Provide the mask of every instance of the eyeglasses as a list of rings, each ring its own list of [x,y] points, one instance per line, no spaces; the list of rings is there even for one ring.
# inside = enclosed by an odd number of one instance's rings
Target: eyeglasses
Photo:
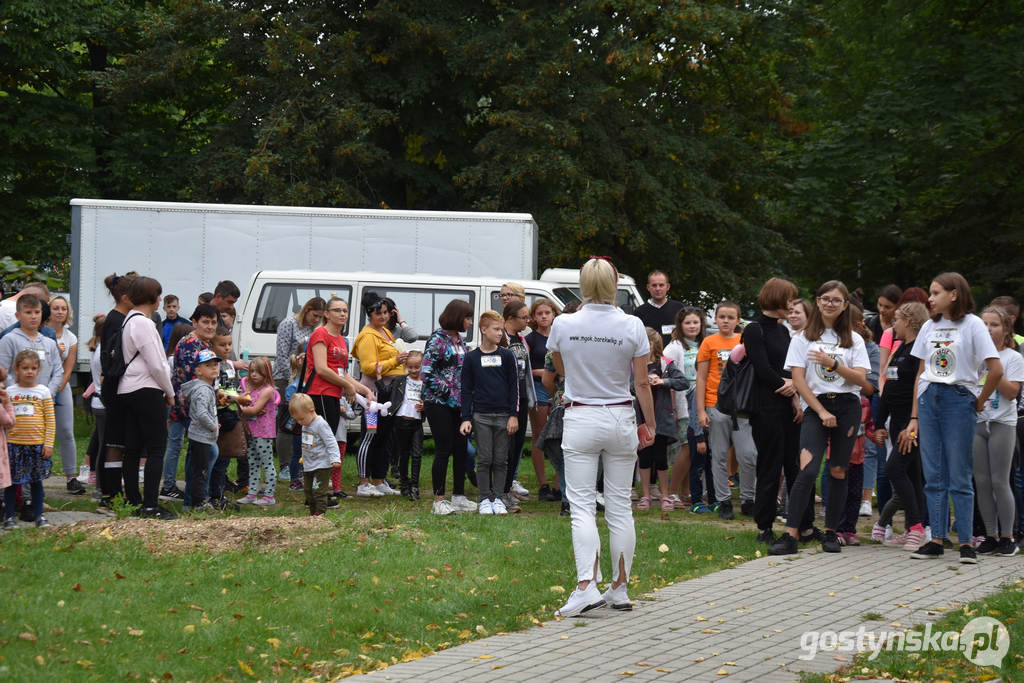
[[[499,293],[499,298],[503,299],[507,298],[511,298],[515,296],[515,294],[511,293]]]
[[[827,305],[835,306],[839,306],[846,302],[845,298],[829,297],[819,296],[817,298],[820,303]]]
[[[344,308],[332,308],[327,310],[330,313],[348,313],[348,310]]]
[[[528,321],[530,318],[529,314],[525,316],[516,316],[518,319]]]

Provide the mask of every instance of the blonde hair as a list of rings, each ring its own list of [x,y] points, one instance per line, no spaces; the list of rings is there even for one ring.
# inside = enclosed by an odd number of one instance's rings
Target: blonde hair
[[[652,328],[650,327],[645,327],[645,331],[648,337],[651,351],[650,352],[653,357],[661,357],[663,350],[663,342],[661,334]]]
[[[410,360],[417,359],[423,359],[423,352],[416,350],[409,350],[406,360],[406,365]]]
[[[306,414],[310,412],[315,412],[313,401],[309,395],[302,393],[295,393],[289,401],[289,414],[294,417]]]
[[[507,288],[513,292],[517,296],[521,299],[525,300],[525,289],[521,284],[513,282],[507,282],[502,284],[501,288]]]
[[[64,325],[67,329],[74,325],[74,310],[67,298],[61,295],[55,295],[49,298],[48,303],[52,306],[53,302],[57,300],[63,300],[67,305],[68,311],[66,320]],[[51,321],[52,319],[52,310],[51,312]]]
[[[615,305],[617,292],[617,275],[614,267],[608,260],[595,258],[586,262],[580,270],[580,287],[584,303],[594,303]]]
[[[305,358],[305,353],[297,353],[291,355],[289,360],[290,362],[290,379],[293,380],[298,376],[301,371],[304,358]]]
[[[273,374],[270,361],[265,357],[256,357],[251,360],[248,373],[250,379],[254,368],[262,377],[265,383],[256,388],[273,384]],[[252,382],[247,382],[248,387]]]
[[[478,326],[481,328],[490,323],[496,324],[501,326],[505,323],[502,315],[495,311],[487,310],[482,313],[479,319]]]
[[[918,333],[923,325],[929,318],[928,308],[923,303],[912,301],[900,305],[894,313],[904,319],[914,332]]]

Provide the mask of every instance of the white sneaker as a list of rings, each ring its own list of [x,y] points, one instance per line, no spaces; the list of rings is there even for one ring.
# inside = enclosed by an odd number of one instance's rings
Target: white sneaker
[[[274,496],[263,495],[256,500],[254,504],[258,506],[269,506],[276,505],[276,500]]]
[[[596,495],[596,503],[599,505],[604,506],[605,502],[604,496],[602,492],[597,492]]]
[[[597,588],[595,581],[591,581],[585,590],[573,590],[566,604],[556,611],[555,615],[559,617],[572,617],[602,606],[606,603]]]
[[[139,473],[138,480],[139,484],[144,484],[144,480],[145,472],[144,467],[140,467],[139,469]]]
[[[451,502],[446,499],[436,500],[433,504],[431,512],[436,515],[451,515],[457,513]]]
[[[256,504],[258,497],[253,494],[247,493],[246,495],[236,501],[236,503],[241,505],[246,504]]]
[[[399,495],[400,492],[390,487],[386,481],[382,481],[381,483],[375,486],[376,490],[382,495]]]
[[[627,594],[626,584],[624,583],[617,588],[613,588],[610,583],[607,589],[602,596],[606,605],[613,609],[627,611],[632,610],[632,604]]]
[[[482,515],[491,515],[495,514],[494,508],[490,500],[486,499],[479,503],[478,513]]]
[[[88,464],[84,464],[80,466],[80,471],[78,477],[79,481],[83,482],[88,481],[90,470]]]
[[[381,497],[385,495],[378,487],[368,482],[358,485],[356,495],[359,497]]]
[[[871,502],[867,500],[862,500],[859,511],[859,516],[863,516],[870,517],[872,514],[872,506]]]
[[[457,512],[478,512],[478,506],[463,495],[453,495],[452,497],[451,504]]]
[[[492,504],[492,510],[493,514],[498,515],[507,515],[508,511],[503,501],[498,497]]]
[[[518,480],[513,480],[511,487],[511,491],[513,492],[522,499],[525,499],[529,495],[529,491],[522,486]]]
[[[932,539],[932,535],[931,531],[930,526],[924,526],[924,543],[929,543]]]
[[[279,471],[278,480],[284,482],[290,482],[290,470],[286,467],[282,467]]]

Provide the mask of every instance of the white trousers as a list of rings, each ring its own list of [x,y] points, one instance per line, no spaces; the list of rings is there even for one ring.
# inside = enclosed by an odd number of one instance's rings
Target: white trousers
[[[609,531],[609,547],[614,581],[620,582],[628,579],[634,553],[636,538],[631,506],[630,493],[638,443],[636,418],[632,406],[578,406],[568,408],[565,413],[562,445],[567,495],[571,510],[572,536],[578,581],[600,580],[600,573],[594,574],[601,547],[596,521],[596,485],[599,459],[603,459],[605,516]],[[625,577],[616,576],[620,557],[624,560]]]

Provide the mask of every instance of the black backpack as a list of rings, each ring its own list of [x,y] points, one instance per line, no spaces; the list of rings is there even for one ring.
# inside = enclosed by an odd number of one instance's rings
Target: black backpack
[[[106,357],[106,362],[102,364],[104,381],[111,379],[117,379],[123,376],[131,362],[140,354],[137,350],[135,355],[125,363],[122,337],[124,328],[129,320],[134,317],[143,315],[140,313],[135,313],[128,316],[109,341],[109,348],[104,348],[103,353]]]

